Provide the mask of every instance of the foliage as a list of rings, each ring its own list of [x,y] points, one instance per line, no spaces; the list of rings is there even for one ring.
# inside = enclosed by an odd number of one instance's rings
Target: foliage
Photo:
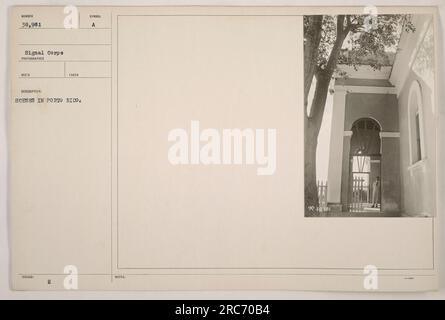
[[[341,20],[343,32],[347,32],[340,50],[343,54],[339,55],[337,63],[347,64],[356,68],[361,64],[367,64],[375,69],[379,69],[383,66],[391,63],[388,59],[388,53],[395,52],[399,41],[402,30],[409,32],[414,32],[415,28],[411,20],[411,15],[377,15],[375,19],[375,23],[371,24],[373,20],[367,15],[348,15]],[[339,35],[337,26],[338,16],[323,16],[321,32],[321,40],[319,45],[316,63],[319,70],[325,70],[327,67],[335,43]],[[304,19],[305,33],[305,39],[308,38],[310,20],[308,15]]]

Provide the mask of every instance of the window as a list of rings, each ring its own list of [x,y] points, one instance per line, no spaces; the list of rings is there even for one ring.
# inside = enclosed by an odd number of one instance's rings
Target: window
[[[422,94],[420,85],[418,81],[414,81],[411,86],[409,94],[408,103],[408,120],[409,142],[410,164],[413,165],[424,159],[426,154],[425,150],[423,118],[423,113]]]
[[[416,156],[415,162],[416,160],[416,162],[421,160],[422,158],[421,137],[420,139],[420,119],[419,112],[417,112],[415,118],[415,123],[416,147],[417,151]]]

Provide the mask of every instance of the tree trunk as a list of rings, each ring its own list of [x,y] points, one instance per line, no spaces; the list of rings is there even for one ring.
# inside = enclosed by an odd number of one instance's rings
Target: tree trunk
[[[328,72],[318,74],[314,96],[311,107],[310,117],[305,117],[305,204],[306,210],[310,211],[318,206],[319,199],[318,198],[318,190],[316,178],[316,158],[318,141],[318,137],[323,117],[330,81],[332,74]]]
[[[316,181],[316,164],[317,138],[316,128],[308,122],[308,127],[306,128],[305,141],[305,167],[304,165],[305,173],[305,206],[307,211],[314,211],[317,206],[318,208],[318,189]]]
[[[307,96],[310,86],[311,76],[305,78],[305,119],[304,121],[305,131],[305,207],[308,212],[314,210],[319,206],[316,165],[316,158],[318,141],[318,137],[323,118],[330,81],[336,68],[338,55],[341,49],[343,42],[349,31],[349,28],[343,29],[345,16],[339,15],[337,18],[337,36],[330,54],[326,65],[324,69],[318,69],[313,72],[316,78],[316,85],[311,107],[308,114],[306,109],[307,100]],[[307,50],[305,50],[305,64],[311,58],[309,54],[311,51],[306,43]],[[311,72],[312,66],[311,64],[304,72]],[[313,26],[320,21],[312,21]],[[320,41],[316,37],[314,41]]]
[[[306,111],[308,103],[308,96],[315,72],[317,66],[317,62],[319,53],[319,47],[321,39],[321,35],[323,16],[318,15],[306,17],[309,22],[307,28],[305,36],[304,55],[304,106]]]

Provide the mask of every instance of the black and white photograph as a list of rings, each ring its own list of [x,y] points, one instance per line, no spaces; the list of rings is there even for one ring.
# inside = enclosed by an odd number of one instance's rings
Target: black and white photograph
[[[313,299],[445,299],[444,247],[445,171],[443,166],[445,153],[444,62],[445,0],[386,0],[381,2],[318,0],[267,1],[178,3],[141,1],[137,3],[84,1],[3,0],[0,4],[3,76],[0,80],[0,124],[0,235],[0,299],[73,299],[142,299],[159,301],[160,318],[281,318],[297,309],[278,300]],[[158,310],[150,305],[149,315]]]
[[[422,14],[374,15],[313,15],[304,17],[304,67],[305,195],[305,217],[430,217],[435,212],[436,142],[436,122],[434,58],[434,27],[432,15]]]

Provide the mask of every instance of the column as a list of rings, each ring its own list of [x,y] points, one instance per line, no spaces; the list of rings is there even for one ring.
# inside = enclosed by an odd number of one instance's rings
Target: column
[[[341,177],[341,208],[343,212],[348,211],[349,197],[350,188],[349,188],[352,178],[350,174],[351,159],[350,158],[350,146],[352,134],[352,131],[344,131],[343,136],[343,155],[342,159],[340,163],[342,168]]]
[[[400,176],[400,132],[380,132],[381,142],[381,208],[382,212],[400,212],[401,191]]]
[[[339,205],[341,201],[342,165],[343,153],[343,141],[345,114],[346,96],[346,92],[343,87],[337,87],[336,85],[333,101],[332,120],[331,124],[330,143],[328,173],[328,182],[327,180],[328,187],[327,202],[333,205]]]

